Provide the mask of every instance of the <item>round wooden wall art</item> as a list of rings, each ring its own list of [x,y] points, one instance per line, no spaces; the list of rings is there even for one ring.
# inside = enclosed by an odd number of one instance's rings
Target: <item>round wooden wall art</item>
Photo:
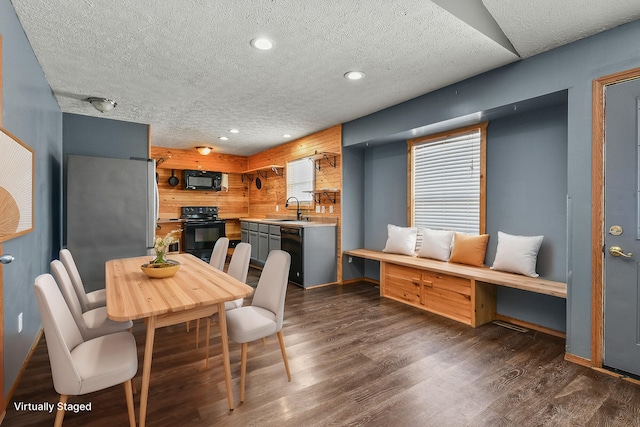
[[[33,230],[33,193],[34,159],[33,150],[5,130],[0,128],[0,242],[8,240]]]

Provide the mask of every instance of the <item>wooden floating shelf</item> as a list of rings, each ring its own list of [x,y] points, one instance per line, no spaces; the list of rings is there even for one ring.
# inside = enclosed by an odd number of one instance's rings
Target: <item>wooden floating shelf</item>
[[[304,192],[309,193],[314,196],[314,200],[319,204],[321,200],[322,195],[325,195],[330,202],[335,204],[337,200],[337,194],[340,193],[340,190],[336,188],[326,188],[328,189],[323,189],[308,191]],[[332,198],[331,193],[333,196]]]
[[[248,170],[242,172],[243,176],[243,182],[244,180],[244,176],[250,177],[250,180],[253,180],[252,176],[255,172],[260,178],[267,179],[267,175],[270,170],[274,172],[276,176],[281,176],[285,166],[277,165],[269,165],[265,166]]]
[[[337,164],[337,158],[339,155],[338,153],[328,152],[322,152],[309,156],[308,158],[314,161],[316,166],[316,169],[319,170],[321,169],[321,161],[325,159],[331,167],[335,168]]]

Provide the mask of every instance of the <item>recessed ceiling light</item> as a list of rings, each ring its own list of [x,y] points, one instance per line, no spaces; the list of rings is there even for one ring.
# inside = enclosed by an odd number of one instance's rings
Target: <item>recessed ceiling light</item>
[[[255,48],[261,50],[269,50],[273,48],[274,44],[272,41],[266,38],[255,38],[251,40],[250,44]]]
[[[289,134],[284,134],[283,137],[285,138],[289,138],[292,136]]]
[[[350,71],[346,73],[345,72],[344,76],[346,79],[351,80],[358,80],[362,79],[365,75],[366,74],[360,71]]]
[[[221,140],[226,141],[228,140],[228,137],[222,136],[218,138]]]
[[[239,133],[239,130],[237,129],[230,129],[229,132],[235,134]]]

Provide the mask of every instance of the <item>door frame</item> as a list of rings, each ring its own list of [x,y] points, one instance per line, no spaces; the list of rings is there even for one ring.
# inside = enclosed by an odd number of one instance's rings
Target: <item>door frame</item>
[[[612,74],[593,80],[592,85],[592,258],[592,302],[591,313],[592,319],[591,324],[592,328],[591,347],[591,367],[603,368],[604,336],[604,229],[604,172],[605,116],[605,92],[606,86],[634,79],[640,78],[640,67],[629,70]]]

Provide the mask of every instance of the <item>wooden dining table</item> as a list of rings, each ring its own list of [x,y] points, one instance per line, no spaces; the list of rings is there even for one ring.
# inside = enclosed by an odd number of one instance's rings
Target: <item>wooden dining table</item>
[[[231,385],[229,351],[224,302],[246,297],[252,294],[254,289],[192,255],[184,253],[170,256],[171,259],[180,263],[181,267],[173,277],[160,279],[147,277],[141,270],[141,265],[150,262],[153,257],[147,256],[109,260],[105,264],[107,313],[110,319],[120,321],[144,319],[146,326],[146,333],[140,401],[140,427],[145,426],[155,329],[162,327],[208,317],[217,312],[222,344],[223,360],[228,401],[230,410],[234,408]]]

